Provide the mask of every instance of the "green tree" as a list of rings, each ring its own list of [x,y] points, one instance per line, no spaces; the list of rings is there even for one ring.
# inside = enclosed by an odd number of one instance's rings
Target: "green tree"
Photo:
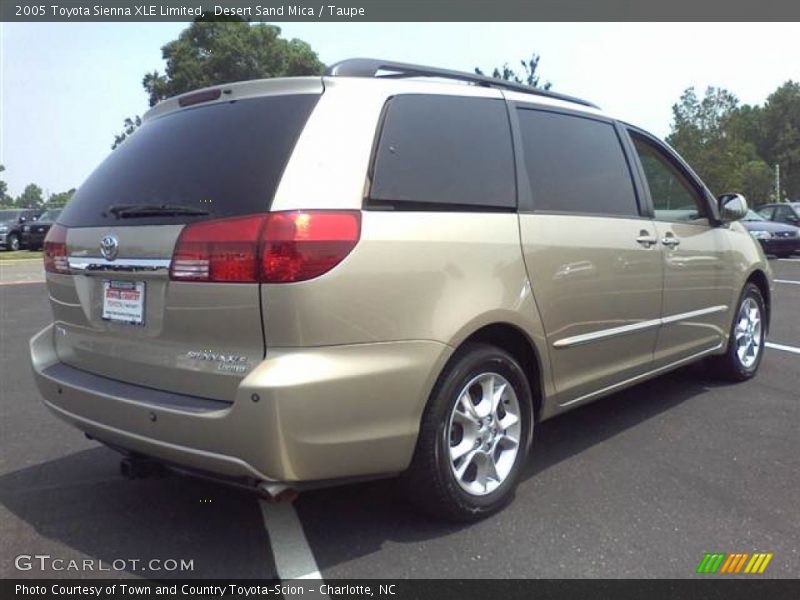
[[[780,165],[782,194],[791,199],[800,199],[800,83],[789,80],[769,96],[761,112],[761,134],[758,140],[759,152],[770,166]]]
[[[519,74],[506,63],[499,68],[494,68],[491,77],[526,85],[536,88],[547,90],[551,89],[551,82],[541,82],[539,74],[537,72],[539,66],[540,56],[533,52],[531,56],[528,60],[519,60],[523,71]],[[474,68],[476,74],[485,75],[481,68]]]
[[[112,146],[112,150],[116,148],[141,125],[142,121],[140,116],[137,115],[133,118],[126,118],[124,122],[124,128],[122,132],[115,135],[115,139]]]
[[[7,193],[8,189],[8,185],[4,180],[0,179],[0,206],[9,206],[13,204],[13,200]],[[0,173],[5,172],[5,167],[0,163]]]
[[[182,31],[178,38],[162,46],[162,53],[166,66],[164,73],[154,71],[146,74],[141,82],[148,95],[151,107],[161,100],[199,88],[244,80],[290,76],[313,75],[321,74],[325,67],[308,43],[301,40],[282,38],[280,27],[263,23],[251,24],[238,19],[220,20],[201,18]],[[114,148],[136,129],[141,122],[138,116],[126,119],[123,132],[115,136]]]
[[[43,192],[41,188],[35,184],[32,183],[27,185],[22,193],[15,201],[15,206],[19,208],[41,208],[43,204]]]
[[[75,188],[71,188],[71,189],[65,192],[51,194],[46,203],[47,208],[60,208],[65,206],[75,193]]]
[[[729,91],[719,88],[709,87],[700,99],[693,88],[688,88],[673,107],[672,131],[667,140],[691,165],[714,193],[741,192],[748,194],[753,202],[762,202],[768,200],[770,187],[767,175],[769,167],[758,154],[754,138],[759,130],[759,112],[751,107],[740,107],[737,98]]]

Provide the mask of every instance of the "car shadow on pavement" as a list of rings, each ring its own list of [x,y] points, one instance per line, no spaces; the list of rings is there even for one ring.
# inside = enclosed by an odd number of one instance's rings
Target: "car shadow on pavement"
[[[0,476],[0,503],[24,523],[10,522],[10,515],[2,515],[3,528],[2,553],[7,558],[0,566],[0,577],[56,577],[75,578],[140,576],[164,578],[181,577],[250,578],[275,577],[275,569],[258,506],[251,494],[188,477],[170,476],[158,479],[126,480],[119,473],[119,454],[103,447],[97,447]],[[66,561],[55,566],[67,568],[69,559],[95,558],[94,570],[39,571],[38,565],[27,572],[15,569],[14,558],[21,554],[46,554]],[[173,566],[168,559],[193,561],[191,570],[164,570]],[[120,569],[99,572],[100,568],[113,568],[115,559]],[[162,562],[149,565],[153,558]]]

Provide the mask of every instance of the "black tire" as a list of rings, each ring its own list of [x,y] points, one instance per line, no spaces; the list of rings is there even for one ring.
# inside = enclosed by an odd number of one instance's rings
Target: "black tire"
[[[791,252],[787,253],[777,253],[774,255],[778,258],[789,258],[793,255],[792,254]]]
[[[516,359],[504,350],[485,344],[469,343],[458,351],[441,374],[433,390],[422,419],[417,445],[410,467],[400,478],[400,484],[405,495],[414,506],[431,516],[459,522],[470,522],[482,519],[502,509],[512,500],[521,470],[527,458],[532,436],[532,395],[526,375]],[[450,447],[453,442],[450,419],[461,394],[468,384],[477,378],[493,374],[500,375],[513,389],[519,412],[519,442],[513,463],[508,459],[505,466],[512,465],[503,480],[493,491],[480,495],[468,493],[458,481],[451,465]],[[508,433],[499,427],[494,430],[497,436]],[[510,397],[507,393],[503,404],[507,405]],[[505,413],[505,408],[497,410]]]
[[[19,237],[15,234],[10,234],[7,238],[6,242],[7,244],[7,250],[12,251],[18,251],[20,248],[20,244]]]
[[[714,376],[730,381],[745,381],[755,376],[763,358],[766,338],[767,324],[767,314],[764,299],[758,287],[752,283],[747,283],[743,289],[736,307],[733,320],[729,334],[728,346],[724,354],[713,358],[710,362],[711,369]],[[740,315],[743,305],[751,299],[758,308],[760,316],[761,326],[757,336],[758,342],[758,349],[752,364],[745,364],[738,354],[739,345],[736,338],[737,328],[740,321]]]

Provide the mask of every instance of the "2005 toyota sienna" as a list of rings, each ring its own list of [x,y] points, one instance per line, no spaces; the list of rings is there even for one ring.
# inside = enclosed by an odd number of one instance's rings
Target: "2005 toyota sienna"
[[[709,360],[718,376],[741,381],[754,376],[762,358],[770,312],[771,271],[758,245],[737,221],[748,208],[739,194],[715,197],[672,149],[641,129],[606,115],[587,101],[470,74],[366,58],[337,63],[323,75],[225,84],[169,99],[150,109],[141,128],[108,157],[80,188],[47,236],[44,260],[54,322],[30,341],[35,379],[48,407],[87,435],[125,454],[124,467],[134,475],[154,464],[210,476],[269,495],[367,478],[397,475],[412,501],[435,515],[468,521],[490,514],[510,501],[538,422],[693,361]]]

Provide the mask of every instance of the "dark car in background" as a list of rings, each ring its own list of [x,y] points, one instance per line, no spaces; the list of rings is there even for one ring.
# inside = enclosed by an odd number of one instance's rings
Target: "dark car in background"
[[[800,226],[800,202],[785,202],[783,203],[772,203],[759,206],[755,209],[758,214],[768,220],[796,226]]]
[[[36,209],[4,209],[0,211],[0,248],[13,251],[19,250],[21,246],[21,241],[22,229],[25,223],[36,220],[43,211]]]
[[[749,210],[744,218],[740,221],[748,230],[753,237],[759,241],[765,253],[781,257],[788,257],[795,253],[800,254],[800,229],[796,226],[769,220],[753,210]],[[760,207],[759,212],[764,208]]]
[[[21,240],[20,248],[26,248],[29,250],[35,250],[40,249],[43,245],[45,237],[50,228],[56,221],[62,209],[49,209],[36,220],[29,223],[26,222],[22,227]]]

